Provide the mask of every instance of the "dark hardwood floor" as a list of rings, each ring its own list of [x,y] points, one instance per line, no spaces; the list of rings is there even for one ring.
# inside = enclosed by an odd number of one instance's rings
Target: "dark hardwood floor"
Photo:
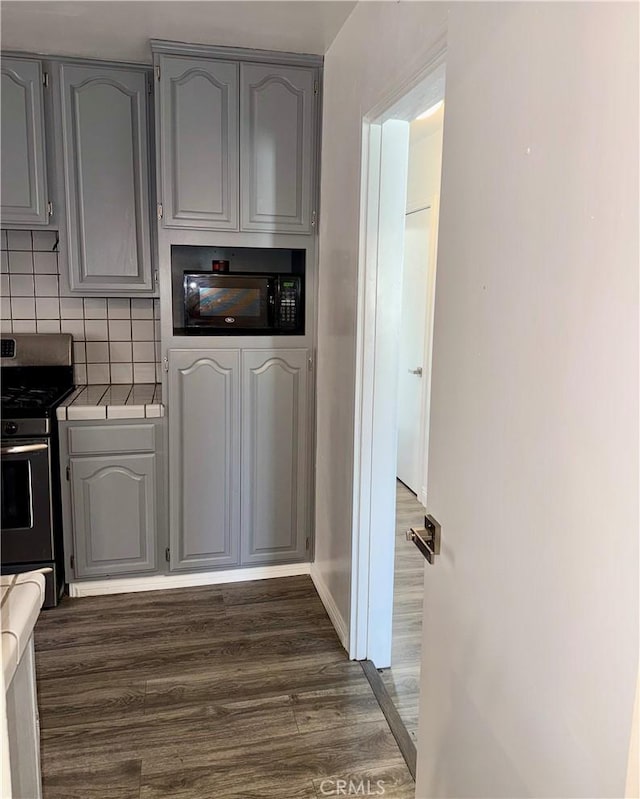
[[[370,781],[372,792],[382,780],[387,798],[413,799],[415,786],[359,664],[348,660],[308,576],[230,585],[64,600],[58,608],[42,613],[35,630],[45,799],[269,799],[319,799],[340,794],[337,780]]]
[[[425,510],[413,493],[399,481],[397,481],[396,528],[392,646],[392,667],[381,672],[383,682],[407,729],[413,740],[417,741],[420,664],[421,654],[425,560],[413,543],[407,541],[405,533],[412,526],[423,526]]]

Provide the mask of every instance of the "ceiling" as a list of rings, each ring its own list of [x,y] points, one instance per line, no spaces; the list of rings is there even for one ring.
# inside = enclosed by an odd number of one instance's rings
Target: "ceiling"
[[[356,3],[339,0],[318,2],[311,0],[281,2],[236,0],[232,2],[163,0],[75,0],[71,2],[45,1],[3,0],[0,11],[2,49],[139,62],[151,62],[148,39],[157,38],[178,41],[317,54],[325,53]]]

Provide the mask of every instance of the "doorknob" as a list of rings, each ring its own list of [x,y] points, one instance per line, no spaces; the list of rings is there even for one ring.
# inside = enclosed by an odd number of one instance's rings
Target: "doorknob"
[[[413,542],[432,566],[436,556],[440,554],[441,542],[441,527],[435,518],[427,514],[425,517],[425,526],[422,528],[410,528],[406,533],[407,540]]]
[[[422,376],[423,372],[423,371],[422,367],[418,367],[415,369],[410,369],[408,370],[410,374],[413,374],[418,376]]]

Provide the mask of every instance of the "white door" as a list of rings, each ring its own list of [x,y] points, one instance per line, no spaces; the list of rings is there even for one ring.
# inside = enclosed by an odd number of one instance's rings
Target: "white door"
[[[398,431],[397,476],[407,486],[420,497],[424,486],[423,421],[425,374],[425,332],[428,304],[428,292],[429,240],[431,220],[431,208],[425,208],[406,214],[401,307],[401,319],[399,332],[398,385]]]
[[[447,74],[447,101],[453,112],[445,126],[430,420],[428,510],[442,525],[441,553],[432,566],[426,564],[416,797],[425,798],[624,797],[638,658],[638,110],[630,131],[628,111],[638,98],[637,13],[623,4],[508,4],[473,3],[455,14],[474,17],[464,36],[457,27]],[[606,168],[599,168],[600,141],[610,142]],[[598,40],[597,58],[585,43]],[[593,98],[606,97],[606,112]]]

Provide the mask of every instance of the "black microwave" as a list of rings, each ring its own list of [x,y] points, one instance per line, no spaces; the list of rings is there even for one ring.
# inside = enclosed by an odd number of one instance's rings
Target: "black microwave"
[[[185,328],[198,332],[237,334],[304,334],[304,302],[303,279],[298,275],[239,273],[184,272],[184,300]]]

